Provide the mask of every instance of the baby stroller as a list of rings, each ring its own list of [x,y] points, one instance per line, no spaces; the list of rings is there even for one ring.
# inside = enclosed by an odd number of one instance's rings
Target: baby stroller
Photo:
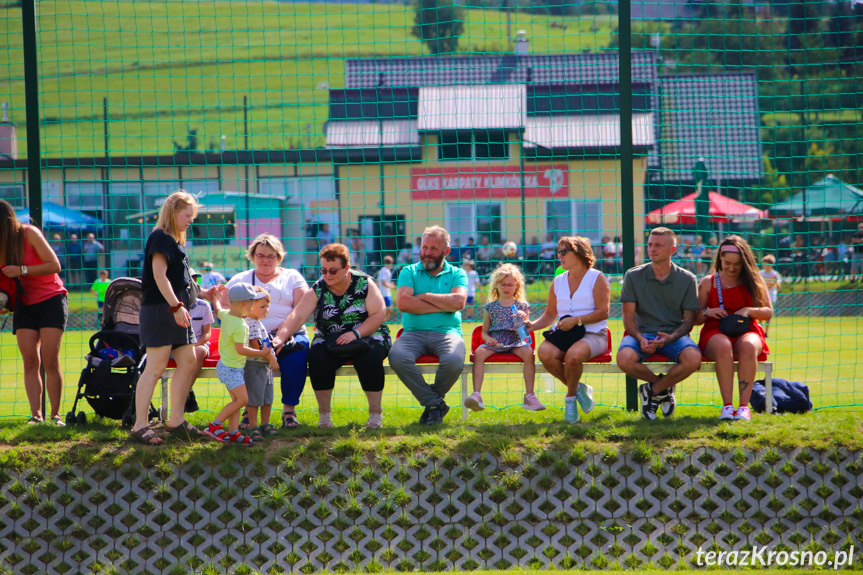
[[[134,402],[136,387],[145,359],[145,354],[139,343],[139,311],[141,306],[142,290],[140,278],[117,278],[110,283],[106,291],[102,319],[102,330],[93,335],[89,341],[90,352],[85,356],[86,365],[81,374],[73,408],[66,416],[67,425],[86,425],[86,416],[83,411],[75,415],[79,399],[85,398],[98,416],[122,421],[123,425],[128,427],[134,424],[135,416]],[[151,418],[159,413],[151,406],[150,411]]]

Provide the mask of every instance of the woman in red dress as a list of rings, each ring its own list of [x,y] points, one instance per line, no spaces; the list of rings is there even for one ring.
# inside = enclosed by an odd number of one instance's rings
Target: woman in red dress
[[[703,309],[696,320],[696,324],[704,324],[700,335],[699,346],[705,356],[716,362],[716,372],[723,403],[720,419],[750,420],[751,416],[748,406],[757,369],[758,356],[769,353],[764,331],[757,320],[769,320],[773,314],[772,305],[751,249],[747,242],[739,236],[733,235],[724,239],[718,246],[713,266],[715,273],[708,275],[701,280],[699,287],[699,301]],[[720,320],[731,314],[737,314],[751,318],[749,331],[737,337],[730,337],[720,330]],[[732,403],[734,374],[733,363],[736,359],[738,363],[739,407],[735,410]]]

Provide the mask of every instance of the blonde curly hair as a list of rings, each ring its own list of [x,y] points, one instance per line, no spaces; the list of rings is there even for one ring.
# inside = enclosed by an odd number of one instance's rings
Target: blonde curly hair
[[[516,266],[509,263],[505,263],[496,268],[490,276],[488,302],[499,300],[500,295],[498,287],[500,283],[505,277],[510,276],[517,280],[518,285],[514,294],[515,301],[526,301],[525,280],[521,270]]]

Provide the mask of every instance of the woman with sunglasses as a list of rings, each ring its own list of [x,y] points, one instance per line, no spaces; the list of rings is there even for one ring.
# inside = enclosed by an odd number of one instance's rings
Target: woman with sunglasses
[[[749,421],[751,417],[749,403],[756,374],[758,357],[763,353],[769,353],[765,333],[757,320],[770,320],[773,314],[772,304],[754,256],[747,242],[739,236],[730,235],[719,244],[713,265],[714,273],[703,278],[698,288],[699,303],[702,308],[694,324],[704,324],[700,335],[699,344],[703,355],[716,362],[716,373],[723,404],[719,419]],[[742,335],[730,336],[723,332],[720,321],[731,314],[750,318],[748,331]],[[733,386],[734,374],[733,363],[738,360],[739,407],[735,410],[733,406]]]
[[[547,306],[540,318],[533,322],[526,322],[528,329],[532,331],[544,328],[556,322],[555,330],[584,332],[581,338],[567,346],[564,342],[573,338],[560,337],[557,344],[547,340],[540,345],[537,356],[548,371],[567,386],[564,414],[565,423],[579,422],[578,405],[586,415],[595,406],[592,387],[580,382],[584,362],[608,352],[608,334],[606,325],[610,307],[610,285],[604,273],[593,268],[596,258],[588,239],[580,236],[559,238],[557,255],[564,272],[555,277],[549,291]]]
[[[237,283],[241,282],[260,286],[270,294],[270,304],[268,316],[261,321],[269,333],[275,334],[285,323],[288,316],[309,289],[304,279],[298,271],[280,266],[286,254],[282,243],[274,235],[264,233],[256,237],[249,247],[247,253],[247,259],[254,265],[253,269],[238,273],[230,279],[226,285],[228,289]],[[306,381],[309,342],[304,326],[299,325],[294,333],[288,333],[283,339],[291,339],[291,343],[281,348],[277,356],[279,366],[283,409],[282,418],[282,428],[292,429],[300,426],[295,412]],[[227,289],[223,293],[223,304],[227,305]]]
[[[336,371],[348,362],[352,362],[363,390],[367,396],[369,407],[368,428],[380,428],[382,424],[381,398],[384,385],[383,361],[388,355],[391,345],[389,329],[385,324],[387,309],[382,295],[373,278],[362,272],[351,268],[348,246],[336,243],[325,246],[320,250],[321,277],[303,297],[281,327],[273,344],[278,347],[285,337],[299,328],[313,315],[316,331],[308,353],[310,379],[319,405],[319,427],[332,428],[331,403]]]

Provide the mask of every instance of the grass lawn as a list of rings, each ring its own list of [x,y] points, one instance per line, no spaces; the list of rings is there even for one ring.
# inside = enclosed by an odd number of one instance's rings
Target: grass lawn
[[[429,436],[427,428],[415,425],[421,411],[412,397],[396,378],[388,378],[384,393],[385,428],[380,431],[365,430],[366,402],[357,380],[343,377],[336,384],[333,415],[336,426],[333,430],[318,430],[316,406],[310,385],[306,386],[298,414],[303,427],[296,433],[281,432],[271,447],[276,450],[281,443],[299,440],[306,443],[349,436],[369,441],[369,450],[385,437],[437,449],[448,443],[468,451],[503,444],[572,446],[572,440],[584,440],[595,446],[630,445],[644,440],[659,446],[711,445],[731,448],[747,444],[754,447],[810,445],[825,447],[837,444],[863,448],[863,433],[859,416],[863,401],[863,389],[857,382],[863,380],[863,365],[859,360],[857,337],[863,330],[863,320],[856,318],[780,318],[773,328],[776,337],[769,339],[776,376],[800,380],[809,384],[816,412],[803,416],[776,417],[758,416],[749,424],[717,422],[719,396],[713,375],[696,375],[679,386],[677,395],[680,406],[672,420],[644,423],[637,414],[625,412],[625,384],[622,375],[592,376],[586,381],[594,386],[598,407],[575,426],[562,425],[563,387],[548,377],[537,378],[538,397],[549,409],[537,413],[520,409],[524,380],[519,376],[488,375],[482,394],[488,407],[483,413],[472,413],[466,423],[460,419],[458,383],[448,398],[454,407],[442,429]],[[21,366],[11,333],[0,334],[0,409],[1,420],[0,444],[24,446],[40,444],[38,454],[25,447],[28,457],[59,457],[73,446],[100,450],[125,441],[125,435],[112,420],[82,430],[27,426],[22,423],[29,413],[21,379]],[[62,354],[66,375],[62,414],[71,408],[90,332],[71,331],[65,336]],[[202,410],[190,416],[191,422],[202,424],[220,408],[228,394],[217,380],[201,380],[194,387]],[[623,328],[618,321],[610,322],[616,343]],[[91,407],[84,402],[78,406],[93,420]],[[464,324],[466,335],[476,324]],[[204,445],[193,449],[206,451],[214,447]],[[158,391],[153,403],[161,403]]]
[[[243,96],[248,96],[252,108],[249,127],[252,148],[286,149],[306,144],[305,134],[311,133],[313,146],[323,146],[323,124],[328,118],[328,88],[344,88],[344,58],[363,56],[393,57],[426,53],[423,45],[410,34],[414,13],[411,5],[262,2],[88,2],[61,0],[39,2],[40,102],[43,118],[43,155],[48,156],[103,155],[102,98],[108,99],[113,154],[166,154],[174,151],[173,140],[184,143],[190,127],[198,129],[200,148],[226,134],[228,149],[243,147]],[[513,13],[512,31],[524,29],[531,40],[531,50],[539,53],[595,51],[609,46],[615,18],[561,18],[519,13]],[[20,7],[8,5],[0,24],[0,83],[9,87],[3,100],[10,100],[14,117],[23,116],[24,100]],[[458,47],[459,53],[511,53],[505,13],[495,10],[469,9]],[[23,140],[27,131],[22,121],[17,134]]]

